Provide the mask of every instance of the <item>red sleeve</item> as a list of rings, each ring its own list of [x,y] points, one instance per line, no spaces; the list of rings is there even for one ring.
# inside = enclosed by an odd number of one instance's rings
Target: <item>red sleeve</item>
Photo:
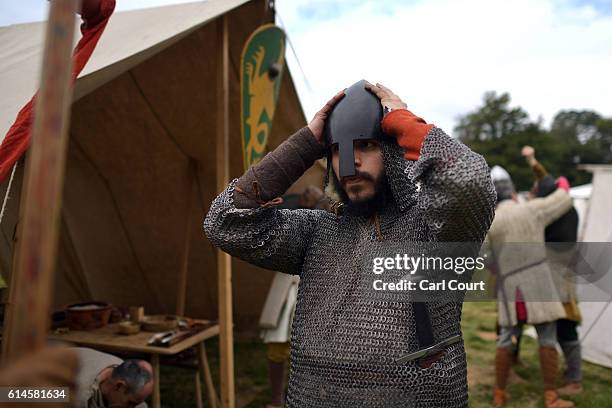
[[[420,153],[421,147],[427,135],[434,126],[433,124],[427,124],[423,119],[418,117],[408,110],[401,109],[399,110],[394,110],[385,116],[382,122],[382,129],[385,134],[395,137],[398,143],[405,151],[405,158],[408,160],[418,160]]]

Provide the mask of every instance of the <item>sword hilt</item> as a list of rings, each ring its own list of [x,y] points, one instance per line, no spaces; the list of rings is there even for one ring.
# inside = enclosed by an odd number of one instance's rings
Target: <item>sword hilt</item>
[[[404,364],[410,361],[416,360],[428,357],[433,355],[443,350],[449,346],[456,343],[460,342],[462,338],[461,335],[455,335],[435,344],[417,351],[402,356],[395,361],[400,364]]]

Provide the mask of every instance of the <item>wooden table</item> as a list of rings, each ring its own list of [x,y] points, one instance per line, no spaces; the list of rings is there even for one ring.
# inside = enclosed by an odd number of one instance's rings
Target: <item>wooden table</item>
[[[110,324],[102,328],[89,331],[70,331],[66,333],[50,333],[48,337],[51,340],[72,343],[79,346],[85,346],[104,351],[124,353],[142,353],[151,355],[151,364],[153,368],[155,381],[152,402],[154,408],[161,408],[159,366],[160,368],[160,355],[174,355],[184,351],[189,348],[196,347],[198,358],[198,371],[196,375],[197,406],[202,407],[200,384],[200,377],[204,377],[209,401],[211,407],[217,407],[218,398],[213,384],[205,348],[204,341],[219,335],[219,326],[215,324],[169,347],[159,347],[147,345],[148,340],[156,333],[142,331],[132,335],[126,335],[118,334],[118,324]]]

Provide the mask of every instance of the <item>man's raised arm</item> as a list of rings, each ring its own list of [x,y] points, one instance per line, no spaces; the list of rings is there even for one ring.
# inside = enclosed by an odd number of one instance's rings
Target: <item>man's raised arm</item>
[[[395,137],[399,145],[404,148],[406,160],[415,161],[414,165],[407,167],[414,181],[420,181],[421,188],[418,194],[418,205],[422,207],[431,231],[440,241],[473,242],[482,242],[493,219],[495,204],[495,192],[490,176],[488,165],[482,156],[474,152],[462,143],[450,137],[440,129],[418,117],[406,109],[406,104],[388,88],[378,84],[367,87],[378,96],[384,106],[392,110],[385,116],[382,123],[383,130],[387,135]]]
[[[213,201],[204,223],[204,231],[213,244],[230,254],[253,264],[266,268],[299,275],[304,255],[317,222],[322,215],[321,210],[281,210],[273,207],[280,203],[279,199],[294,182],[324,154],[323,131],[325,120],[332,107],[343,95],[342,91],[332,98],[315,116],[312,122],[292,136],[250,169],[240,178],[232,181],[228,187]]]

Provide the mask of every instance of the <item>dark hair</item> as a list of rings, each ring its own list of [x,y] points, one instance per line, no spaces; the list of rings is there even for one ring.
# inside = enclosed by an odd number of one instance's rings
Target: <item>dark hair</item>
[[[538,181],[536,195],[538,197],[545,197],[557,190],[556,182],[552,176],[548,174]]]
[[[129,359],[114,368],[111,377],[116,380],[120,379],[125,381],[127,385],[127,391],[130,393],[136,393],[142,389],[152,378],[151,372],[141,366],[139,360],[133,359]]]

